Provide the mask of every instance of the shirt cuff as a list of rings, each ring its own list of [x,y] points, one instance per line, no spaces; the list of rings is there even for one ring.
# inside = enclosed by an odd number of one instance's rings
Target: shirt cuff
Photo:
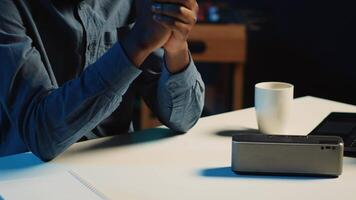
[[[110,86],[124,85],[129,84],[139,76],[142,71],[133,65],[129,60],[126,54],[123,50],[119,42],[117,42],[113,47],[102,56],[96,63],[97,67],[95,68],[100,75],[104,82]]]
[[[194,86],[197,80],[200,75],[196,68],[196,67],[190,55],[190,61],[186,69],[185,68],[182,72],[171,74],[168,70],[166,65],[165,63],[163,68],[161,78],[161,82],[165,85],[169,92],[174,93],[181,93]]]

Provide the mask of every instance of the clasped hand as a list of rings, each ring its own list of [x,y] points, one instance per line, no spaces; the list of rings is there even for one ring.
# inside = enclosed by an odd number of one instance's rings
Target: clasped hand
[[[183,52],[188,52],[187,38],[197,19],[198,5],[196,0],[136,0],[136,12],[137,16],[135,25],[130,33],[131,37],[131,41],[138,49],[143,50],[146,54],[139,54],[137,62],[133,62],[138,65],[143,62],[142,59],[148,53],[150,53],[156,49],[163,47],[167,54],[180,56],[178,55]],[[135,55],[133,59],[135,60]]]
[[[153,19],[171,31],[170,37],[163,46],[167,51],[173,52],[182,49],[192,28],[196,22],[197,18],[198,5],[195,0],[154,0],[154,3],[152,5]]]

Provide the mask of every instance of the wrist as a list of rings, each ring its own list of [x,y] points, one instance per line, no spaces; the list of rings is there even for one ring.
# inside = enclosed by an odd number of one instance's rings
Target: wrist
[[[121,42],[121,44],[130,61],[137,67],[139,68],[144,61],[149,55],[153,50],[147,45],[143,42],[138,31],[134,28],[126,35],[126,36]]]
[[[188,52],[188,43],[186,42],[181,42],[181,44],[180,42],[178,46],[177,44],[173,46],[174,45],[170,45],[170,47],[168,47],[164,46],[164,48],[166,52],[167,53],[171,55],[175,55],[180,54],[183,52]]]
[[[165,49],[165,61],[168,69],[170,73],[177,73],[184,70],[188,65],[190,61],[190,57],[189,53],[188,44],[185,42],[181,47],[177,48],[171,50]]]

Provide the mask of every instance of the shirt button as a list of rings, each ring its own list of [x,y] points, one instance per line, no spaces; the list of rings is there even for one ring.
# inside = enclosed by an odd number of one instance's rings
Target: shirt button
[[[176,89],[178,86],[178,84],[174,82],[169,84],[169,89],[172,90]]]
[[[92,43],[88,45],[87,49],[90,51],[94,51],[95,49],[96,44],[94,43]]]

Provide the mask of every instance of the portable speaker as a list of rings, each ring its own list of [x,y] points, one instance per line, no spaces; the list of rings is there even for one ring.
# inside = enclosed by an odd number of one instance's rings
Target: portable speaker
[[[251,134],[246,133],[234,135],[232,141],[232,170],[240,174],[256,174],[279,175],[292,175],[315,176],[327,176],[336,177],[342,174],[343,148],[343,142],[342,138],[335,136],[301,136],[279,135]]]

